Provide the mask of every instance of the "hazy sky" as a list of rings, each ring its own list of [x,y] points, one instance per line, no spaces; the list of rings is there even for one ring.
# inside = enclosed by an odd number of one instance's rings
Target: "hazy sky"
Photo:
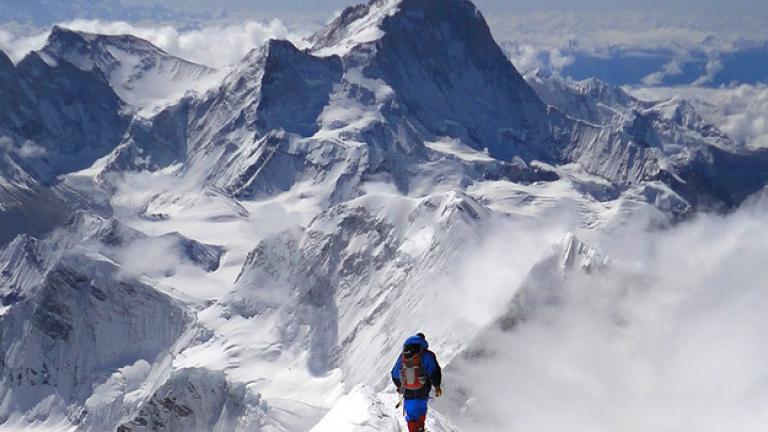
[[[700,31],[727,39],[741,38],[754,39],[764,39],[766,25],[768,21],[768,1],[764,0],[514,0],[474,0],[487,19],[497,38],[502,40],[517,39],[536,33],[530,37],[538,38],[542,32],[546,38],[553,32],[574,34],[574,38],[584,39],[584,33],[599,31],[622,31],[632,33],[652,32],[656,27],[664,27],[664,34],[676,28]],[[280,17],[289,27],[311,27],[325,22],[344,8],[368,0],[121,0],[126,5],[154,5],[159,4],[176,9],[199,13],[203,12],[214,13],[222,8],[234,16],[242,16],[263,20]],[[563,17],[567,20],[565,29],[557,20]],[[532,14],[539,15],[535,20],[526,18]],[[540,16],[551,13],[554,18]]]
[[[684,14],[692,12],[702,14],[747,14],[753,17],[757,15],[768,18],[768,2],[761,0],[535,0],[474,0],[485,14],[516,14],[543,11],[568,12],[639,11]],[[122,0],[126,4],[140,4],[144,5],[161,4],[176,8],[193,8],[197,10],[214,10],[223,7],[232,12],[263,14],[327,14],[362,1],[353,0],[181,0]]]

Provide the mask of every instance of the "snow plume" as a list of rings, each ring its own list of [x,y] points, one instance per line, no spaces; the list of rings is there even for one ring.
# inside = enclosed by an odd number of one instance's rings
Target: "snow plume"
[[[490,318],[500,315],[517,288],[524,280],[533,265],[545,256],[552,244],[563,238],[577,223],[575,218],[564,217],[530,220],[526,218],[510,220],[499,216],[492,216],[482,231],[482,238],[476,243],[465,243],[460,254],[460,263],[433,281],[445,295],[436,298],[434,306],[435,310],[453,311],[452,318],[459,322],[481,327],[487,325]]]
[[[268,39],[287,39],[299,44],[308,33],[298,32],[288,28],[281,20],[276,19],[266,22],[251,20],[235,22],[210,23],[194,28],[182,29],[166,24],[135,24],[119,21],[112,22],[106,21],[79,19],[58,24],[69,29],[97,34],[116,35],[130,34],[147,40],[171,54],[203,65],[220,68],[237,63],[252,49],[258,47]],[[30,51],[42,48],[48,36],[50,29],[32,34],[8,26],[0,28],[0,49],[5,50],[14,61],[18,61]]]
[[[5,25],[0,25],[0,49],[4,52],[15,62],[21,60],[25,55],[31,51],[42,48],[48,36],[48,32],[32,32],[20,29],[15,26]]]
[[[703,216],[668,231],[651,233],[635,230],[597,240],[597,246],[611,255],[610,269],[587,273],[577,271],[564,281],[556,296],[528,312],[526,320],[509,329],[493,328],[480,338],[473,352],[453,362],[446,370],[447,401],[441,401],[437,408],[443,413],[456,412],[452,418],[465,430],[481,432],[502,430],[581,431],[761,431],[768,427],[768,414],[763,408],[768,402],[768,347],[763,340],[768,323],[765,266],[768,244],[763,240],[768,233],[768,197],[752,200],[731,216]],[[468,390],[464,397],[448,394],[461,388]]]
[[[638,97],[651,100],[655,100],[673,97],[680,97],[690,100],[699,112],[735,141],[752,148],[768,148],[768,85],[763,84],[755,85],[745,85],[724,87],[715,89],[696,87],[646,88],[640,88],[633,91]]]

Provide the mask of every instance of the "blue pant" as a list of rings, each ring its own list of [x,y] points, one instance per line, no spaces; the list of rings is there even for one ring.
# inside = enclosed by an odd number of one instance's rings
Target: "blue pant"
[[[404,401],[404,404],[406,421],[418,421],[422,418],[426,416],[428,407],[428,399],[408,399]]]

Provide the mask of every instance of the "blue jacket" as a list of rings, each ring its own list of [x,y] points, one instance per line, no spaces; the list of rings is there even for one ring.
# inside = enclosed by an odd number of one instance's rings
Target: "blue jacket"
[[[410,345],[417,345],[421,346],[423,350],[422,359],[422,366],[424,373],[427,377],[427,381],[424,387],[418,391],[406,390],[404,394],[404,399],[428,399],[432,385],[439,387],[441,384],[442,375],[440,366],[434,353],[428,349],[429,345],[425,339],[419,336],[411,336],[404,342],[403,347]],[[402,358],[399,354],[391,371],[392,380],[395,386],[399,389],[402,384],[401,380]]]

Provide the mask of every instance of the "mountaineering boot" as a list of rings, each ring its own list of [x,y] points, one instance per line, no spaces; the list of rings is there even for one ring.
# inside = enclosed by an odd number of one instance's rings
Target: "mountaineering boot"
[[[409,432],[425,432],[425,428],[423,422],[415,421],[411,421],[413,422],[407,422]]]
[[[416,421],[411,421],[407,422],[409,432],[425,432],[425,424],[426,416],[423,416]]]

